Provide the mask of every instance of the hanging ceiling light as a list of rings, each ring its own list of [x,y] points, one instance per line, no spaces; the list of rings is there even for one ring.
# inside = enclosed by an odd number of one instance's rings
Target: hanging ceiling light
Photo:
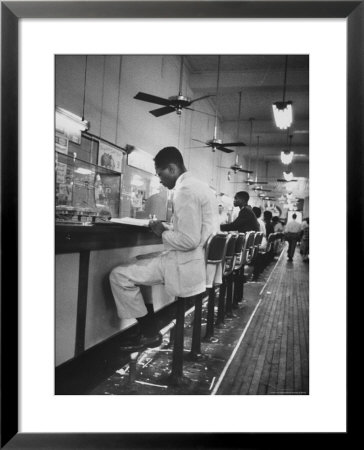
[[[285,180],[289,182],[290,181],[292,180],[294,176],[293,175],[292,171],[284,171],[283,174]]]
[[[289,149],[281,152],[281,160],[283,164],[287,165],[291,164],[292,160],[293,160],[294,152],[291,151],[291,144],[293,135],[291,135],[289,136],[290,140]]]
[[[284,77],[283,98],[283,102],[276,102],[272,105],[276,126],[281,129],[287,129],[292,123],[293,118],[292,115],[292,101],[285,101],[286,87],[287,69],[288,55],[285,58],[285,72]]]
[[[293,152],[286,151],[282,151],[281,154],[281,160],[283,164],[287,165],[291,164],[294,154]]]

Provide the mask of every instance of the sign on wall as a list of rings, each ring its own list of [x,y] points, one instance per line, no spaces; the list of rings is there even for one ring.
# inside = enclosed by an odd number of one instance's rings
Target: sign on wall
[[[142,170],[152,174],[155,174],[155,167],[153,157],[148,153],[138,148],[134,148],[128,155],[128,165]]]
[[[107,169],[111,169],[112,170],[121,173],[122,171],[123,152],[101,141],[100,140],[99,144],[98,165]]]

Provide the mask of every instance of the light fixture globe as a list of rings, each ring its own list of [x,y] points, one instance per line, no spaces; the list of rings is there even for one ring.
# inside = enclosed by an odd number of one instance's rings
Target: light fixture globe
[[[292,103],[293,102],[290,101],[286,102],[276,102],[272,105],[275,122],[277,127],[283,130],[289,128],[291,125],[293,120],[292,107]]]
[[[292,172],[293,171],[286,172],[285,170],[283,173],[284,179],[288,182],[292,180],[294,176]]]
[[[289,151],[282,151],[281,154],[281,160],[284,165],[290,165],[293,159],[294,153]]]
[[[276,102],[272,105],[275,122],[277,127],[284,130],[288,128],[292,123],[293,118],[292,115],[292,101],[286,101],[286,86],[287,76],[288,56],[285,56],[285,68],[284,72],[283,95],[283,100],[280,102]]]

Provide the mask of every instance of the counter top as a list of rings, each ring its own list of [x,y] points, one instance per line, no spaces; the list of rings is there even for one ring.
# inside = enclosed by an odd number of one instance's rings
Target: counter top
[[[162,244],[162,239],[154,234],[149,228],[141,227],[130,225],[106,223],[99,223],[86,226],[82,226],[69,224],[56,224],[55,231],[55,244],[56,254],[108,249],[117,248]]]

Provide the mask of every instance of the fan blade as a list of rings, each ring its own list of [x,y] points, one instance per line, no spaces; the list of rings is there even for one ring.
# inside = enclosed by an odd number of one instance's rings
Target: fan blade
[[[296,182],[299,180],[294,179],[289,181],[284,179],[277,179],[277,182],[286,182],[284,183],[292,182]]]
[[[217,149],[226,153],[230,153],[234,152],[233,150],[226,148],[223,146],[219,145],[215,147],[217,148]],[[213,146],[211,145],[210,145],[211,147]]]
[[[147,102],[163,105],[170,105],[170,100],[159,97],[145,93],[141,92],[140,92],[133,98]]]
[[[247,179],[246,183],[251,184],[268,184],[268,182],[264,181],[248,181]]]
[[[246,144],[242,142],[234,142],[232,143],[224,143],[221,145],[226,146],[233,146],[235,147],[246,146]]]
[[[214,116],[216,115],[212,114],[202,111],[197,110],[192,108],[187,107],[183,108],[186,109],[196,112],[207,115],[212,117],[216,117]]]
[[[211,146],[206,146],[208,145],[204,146],[192,147],[188,147],[192,149],[195,148],[208,148]]]
[[[254,172],[250,170],[247,170],[239,168],[238,170],[241,172],[248,173],[250,174]]]
[[[160,108],[150,111],[149,112],[156,117],[159,117],[170,113],[175,111],[175,108],[170,106],[165,106],[167,107]]]
[[[206,95],[192,100],[190,103],[191,104],[197,101],[207,98],[212,96],[211,93],[210,95]]]
[[[207,145],[206,142],[196,139],[191,138],[192,141],[200,142],[201,143],[205,143],[203,144]]]

